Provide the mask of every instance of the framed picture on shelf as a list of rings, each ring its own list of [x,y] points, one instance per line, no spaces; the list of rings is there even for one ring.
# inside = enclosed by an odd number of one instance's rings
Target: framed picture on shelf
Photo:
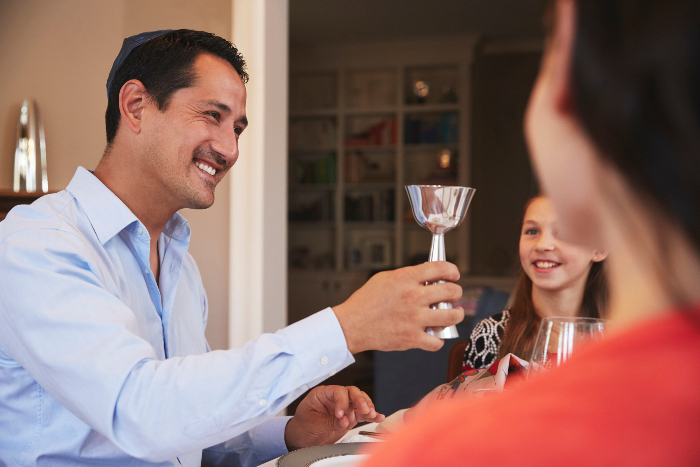
[[[364,247],[366,258],[366,266],[373,269],[386,268],[391,266],[391,255],[392,243],[390,238],[379,236],[374,236],[366,239],[365,242]]]
[[[392,248],[393,244],[390,232],[382,233],[375,230],[361,230],[351,230],[349,238],[350,242],[347,251],[347,265],[349,269],[382,269],[392,266]]]

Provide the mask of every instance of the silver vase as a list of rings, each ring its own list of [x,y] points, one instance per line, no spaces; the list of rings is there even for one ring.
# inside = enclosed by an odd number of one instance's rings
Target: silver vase
[[[45,136],[43,124],[34,101],[26,98],[21,107],[16,133],[16,144],[14,166],[13,188],[15,192],[23,191],[36,192],[40,180],[40,188],[43,193],[48,192]]]

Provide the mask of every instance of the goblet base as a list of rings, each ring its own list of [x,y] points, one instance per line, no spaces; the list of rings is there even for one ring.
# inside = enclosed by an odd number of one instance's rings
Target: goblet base
[[[455,326],[450,326],[448,327],[430,327],[426,328],[426,333],[433,336],[443,339],[447,339],[458,338],[459,336],[458,332]]]

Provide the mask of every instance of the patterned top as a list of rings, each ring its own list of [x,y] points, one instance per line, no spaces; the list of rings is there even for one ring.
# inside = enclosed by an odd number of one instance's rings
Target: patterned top
[[[475,327],[466,346],[463,366],[467,366],[475,369],[486,368],[493,364],[498,358],[499,347],[504,333],[505,327],[509,319],[509,309],[480,321]]]

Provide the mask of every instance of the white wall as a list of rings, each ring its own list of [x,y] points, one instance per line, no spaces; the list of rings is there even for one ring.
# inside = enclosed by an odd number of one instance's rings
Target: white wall
[[[148,30],[185,28],[207,30],[227,39],[231,39],[231,0],[188,1],[184,0],[0,0],[0,188],[11,188],[16,118],[23,99],[28,96],[36,99],[44,121],[46,131],[49,189],[57,191],[66,187],[79,165],[94,170],[106,145],[104,115],[107,103],[105,84],[109,71],[125,37]],[[200,268],[210,304],[210,315],[206,335],[213,349],[228,348],[228,311],[229,203],[230,181],[226,180],[218,187],[215,206],[205,211],[183,211],[193,230],[190,249]]]

